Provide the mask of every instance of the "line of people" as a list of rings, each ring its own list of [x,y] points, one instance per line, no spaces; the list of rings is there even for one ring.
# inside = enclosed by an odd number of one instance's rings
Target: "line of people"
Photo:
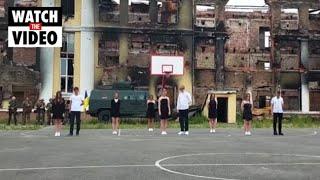
[[[79,136],[81,121],[81,112],[84,101],[83,97],[79,92],[79,88],[75,87],[68,103],[64,100],[60,91],[56,93],[55,98],[50,101],[46,106],[42,99],[36,104],[37,120],[38,123],[44,123],[44,116],[47,107],[48,124],[54,121],[55,127],[55,136],[61,136],[62,121],[69,118],[70,127],[69,136],[73,136],[74,122],[76,122],[76,135]],[[147,101],[147,106],[146,117],[148,121],[147,128],[151,133],[154,129],[154,120],[156,116],[156,106],[158,106],[158,112],[160,119],[160,127],[161,135],[167,135],[168,120],[171,115],[170,99],[167,95],[167,91],[164,87],[161,92],[161,96],[156,101],[151,94]],[[189,111],[189,107],[192,103],[192,98],[190,93],[186,91],[183,85],[179,89],[179,93],[177,101],[177,105],[176,109],[179,116],[180,130],[177,135],[189,135],[189,121],[188,117]],[[280,90],[278,91],[276,96],[271,99],[271,109],[273,113],[273,125],[274,135],[284,135],[282,131],[283,108],[284,102]],[[252,116],[253,106],[252,97],[251,93],[247,93],[241,104],[242,117],[244,121],[244,134],[251,136],[251,129],[253,114]],[[119,133],[121,109],[121,104],[118,91],[116,92],[111,102],[111,108],[110,113],[112,120],[112,134],[116,135]],[[209,121],[210,133],[215,133],[216,131],[218,110],[217,107],[217,99],[213,93],[210,97],[208,104],[208,119]],[[30,114],[32,110],[32,103],[27,97],[23,103],[23,125],[28,120],[30,120]],[[13,116],[16,125],[17,122],[16,117],[17,106],[16,99],[14,95],[9,103],[9,118],[8,123],[9,125]]]
[[[35,104],[28,98],[30,97],[26,97],[24,101],[22,103],[22,121],[21,119],[22,125],[24,125],[31,122],[30,121],[31,113],[36,113],[36,124],[41,125],[52,125],[54,124],[53,120],[52,105],[54,101],[54,99],[50,99],[48,103],[46,105],[43,99],[38,100]],[[15,96],[12,96],[9,102],[8,112],[9,116],[7,124],[10,125],[12,121],[16,126],[18,122],[18,104]],[[70,101],[64,101],[64,105],[65,111],[66,112],[68,112],[69,105]],[[68,113],[64,114],[64,122],[67,122],[68,118]],[[45,123],[46,119],[48,121]]]

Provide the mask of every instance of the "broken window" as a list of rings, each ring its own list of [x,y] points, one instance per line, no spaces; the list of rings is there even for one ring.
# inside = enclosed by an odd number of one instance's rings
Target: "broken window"
[[[99,40],[98,65],[101,66],[106,67],[111,66],[115,66],[119,64],[119,41],[118,34],[108,33],[107,34],[103,34],[100,40]]]
[[[150,51],[150,37],[147,35],[143,35],[131,34],[131,40],[130,49],[130,53],[136,54],[145,53],[149,53]]]
[[[143,23],[150,22],[149,9],[150,8],[149,1],[143,0],[129,0],[129,23]]]
[[[98,4],[99,10],[99,20],[102,22],[119,22],[120,20],[119,2],[112,0],[99,0],[99,6]]]
[[[149,35],[141,34],[130,34],[129,51],[127,62],[129,66],[147,67],[149,66],[150,58],[151,41]]]
[[[178,7],[179,5],[178,0],[158,0],[159,9],[158,14],[158,23],[167,24],[176,24],[178,21]]]
[[[37,7],[38,3],[38,0],[15,0],[14,2],[14,6],[17,7]]]
[[[269,96],[259,96],[259,108],[263,108],[271,106],[270,105],[271,97]]]
[[[280,11],[282,11],[281,16],[281,29],[292,30],[297,30],[299,25],[298,18],[298,9],[292,8],[285,8]]]
[[[260,50],[261,49],[268,49],[266,50],[270,49],[271,42],[270,33],[270,28],[268,27],[260,27],[259,32]]]
[[[198,27],[206,27],[213,28],[215,25],[215,8],[212,6],[196,5],[196,16],[195,25]]]
[[[70,17],[74,17],[75,1],[73,0],[61,0],[62,14],[63,16]]]
[[[61,60],[60,69],[60,89],[62,93],[72,93],[73,89],[74,69],[74,33],[63,33],[63,40],[60,56]]]

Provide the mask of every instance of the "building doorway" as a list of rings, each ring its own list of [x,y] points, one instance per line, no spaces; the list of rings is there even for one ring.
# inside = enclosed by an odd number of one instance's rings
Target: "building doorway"
[[[228,98],[224,97],[218,97],[217,100],[217,120],[218,122],[227,123],[228,121]]]

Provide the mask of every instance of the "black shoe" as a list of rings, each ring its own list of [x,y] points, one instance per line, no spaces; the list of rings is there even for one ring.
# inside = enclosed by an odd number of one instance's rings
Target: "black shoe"
[[[284,136],[284,134],[283,133],[279,133],[280,136]]]
[[[275,136],[279,134],[276,132],[273,133],[274,137]]]

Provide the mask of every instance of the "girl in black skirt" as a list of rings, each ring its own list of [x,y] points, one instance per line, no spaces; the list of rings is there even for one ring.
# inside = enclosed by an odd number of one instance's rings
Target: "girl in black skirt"
[[[56,94],[55,98],[52,104],[52,111],[53,115],[52,118],[55,122],[55,136],[59,136],[62,134],[60,134],[62,126],[62,120],[64,119],[63,115],[65,111],[65,104],[64,99],[63,99],[60,91],[59,90]]]
[[[163,88],[162,93],[158,101],[158,107],[160,119],[160,125],[161,135],[167,135],[166,129],[168,125],[168,119],[171,113],[170,106],[170,100],[168,96],[167,95],[167,90]]]
[[[208,106],[208,115],[209,119],[210,133],[215,133],[215,129],[217,124],[217,103],[215,97],[215,96],[213,93],[210,97],[210,100]]]
[[[246,136],[250,136],[251,134],[251,129],[252,113],[253,105],[252,100],[251,93],[247,93],[246,96],[246,98],[242,101],[241,105],[241,109],[243,113],[244,127],[245,134]]]
[[[111,109],[112,125],[113,133],[111,134],[117,135],[118,133],[120,121],[120,103],[119,94],[116,92],[114,95],[114,99],[111,100]]]
[[[148,131],[151,132],[153,131],[154,124],[155,112],[155,103],[156,103],[154,99],[153,100],[153,95],[150,95],[147,101],[147,116],[146,114],[148,121]]]

